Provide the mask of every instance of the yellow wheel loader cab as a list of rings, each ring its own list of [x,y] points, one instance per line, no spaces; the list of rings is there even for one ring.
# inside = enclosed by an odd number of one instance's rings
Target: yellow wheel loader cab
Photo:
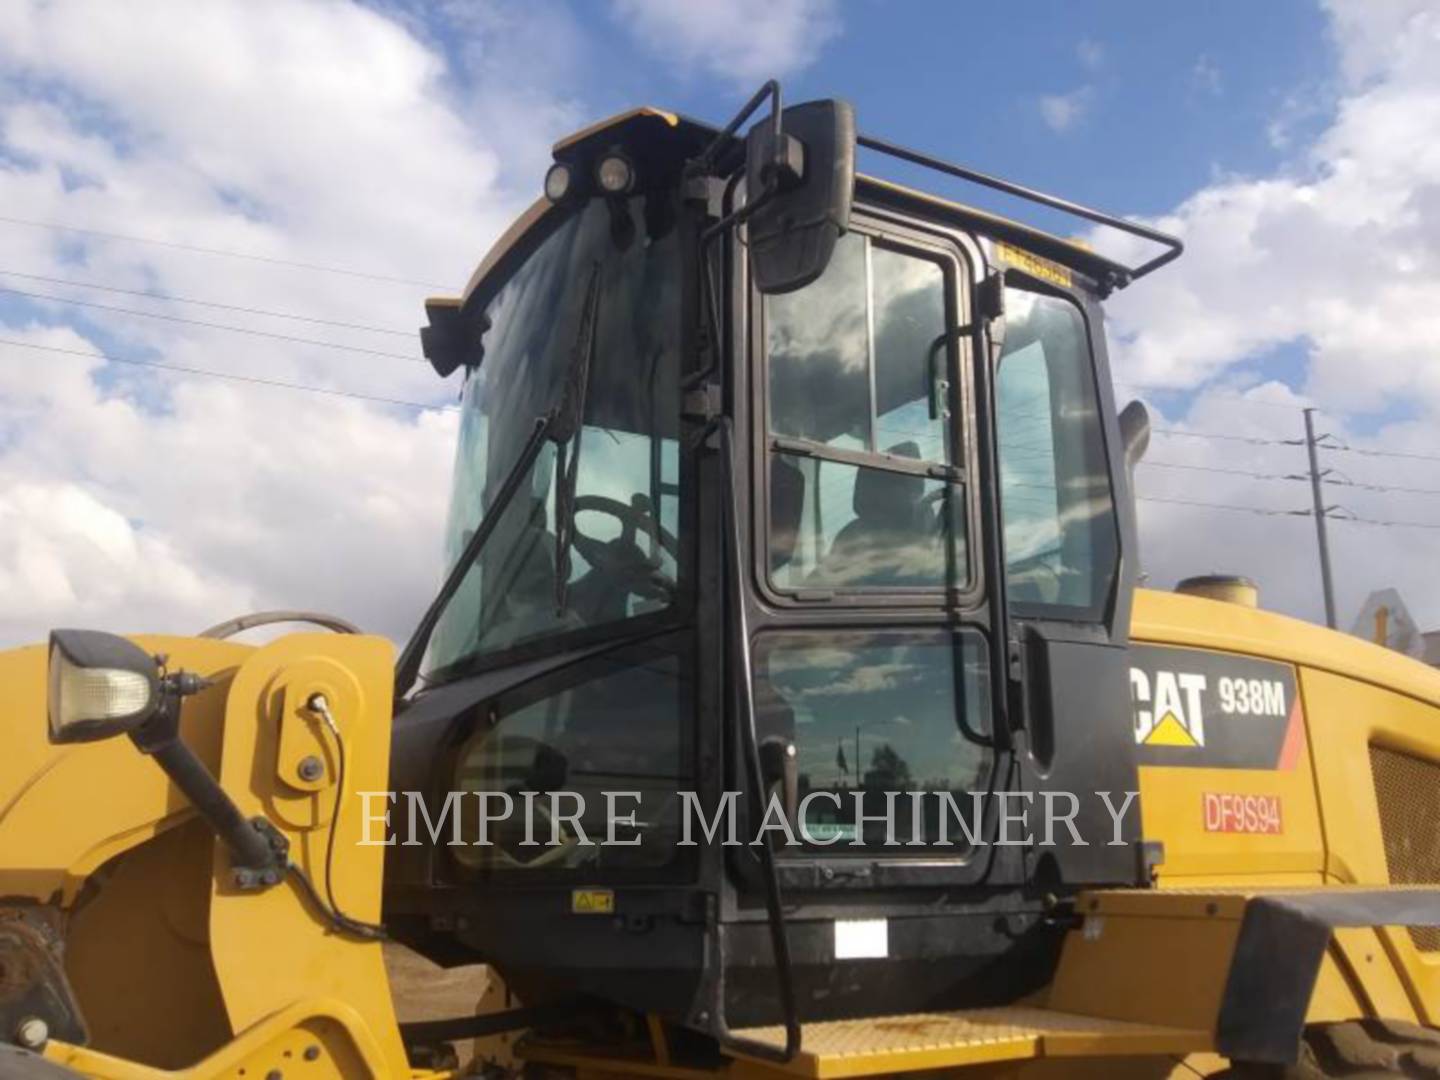
[[[1406,657],[1262,610],[1246,581],[1191,581],[1181,595],[1139,590],[1131,471],[1148,438],[1144,407],[1115,408],[1101,302],[1179,255],[1180,242],[1154,230],[865,135],[843,101],[784,106],[771,82],[720,130],[656,109],[636,109],[560,142],[539,199],[487,254],[459,297],[429,300],[421,344],[437,372],[465,380],[442,584],[401,654],[331,617],[288,612],[240,618],[192,640],[57,630],[47,644],[0,654],[7,751],[0,759],[0,1076],[371,1077],[454,1075],[444,1043],[524,1031],[516,1049],[531,1076],[1066,1076],[1436,1075],[1440,1042],[1440,676]],[[381,950],[389,937],[446,966],[485,962],[505,981],[478,1014],[398,1024]],[[1152,245],[1149,260],[1131,266],[1030,226],[857,171],[865,164],[980,185]],[[251,648],[225,635],[297,614],[327,627]],[[492,1077],[514,1072],[484,1052],[475,1068]]]

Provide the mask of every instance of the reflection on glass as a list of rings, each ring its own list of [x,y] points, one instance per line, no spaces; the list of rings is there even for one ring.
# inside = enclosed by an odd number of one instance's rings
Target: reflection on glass
[[[979,741],[989,729],[990,704],[984,638],[968,631],[955,638],[942,634],[778,634],[757,642],[757,728],[762,738],[777,735],[796,745],[800,799],[815,792],[832,793],[811,799],[804,818],[807,831],[817,841],[833,840],[837,854],[857,838],[870,848],[886,841],[884,822],[856,822],[855,791],[866,817],[885,814],[887,792],[924,792],[917,821],[912,816],[908,796],[902,794],[893,841],[933,843],[940,839],[941,793],[949,793],[969,821],[970,793],[987,789],[990,753]],[[956,842],[964,838],[952,814],[946,836]]]
[[[454,668],[477,656],[578,628],[610,623],[668,606],[676,590],[680,491],[678,457],[680,335],[678,243],[671,220],[636,197],[618,211],[651,233],[642,240],[615,225],[615,217],[601,200],[587,204],[545,241],[489,304],[483,358],[465,385],[446,550],[450,565],[459,557],[539,418],[555,407],[582,334],[583,301],[592,277],[600,286],[592,355],[584,388],[583,425],[563,450],[547,443],[513,503],[503,509],[497,527],[434,631],[426,661],[427,674]],[[574,469],[573,539],[567,547],[558,543],[562,463]]]
[[[939,263],[877,245],[853,232],[842,238],[828,267],[816,282],[795,293],[766,298],[771,430],[778,435],[800,438],[842,449],[880,450],[899,440],[916,444],[915,456],[931,461],[949,461],[949,348],[935,346],[946,328],[945,275]]]
[[[771,579],[780,588],[935,588],[962,583],[969,578],[962,487],[915,473],[902,473],[801,456],[776,454],[772,460],[771,505]],[[890,448],[895,456],[912,457],[916,447],[911,443]]]
[[[1035,603],[1096,612],[1103,605],[1113,583],[1118,559],[1117,533],[1085,323],[1072,302],[1012,288],[1006,293],[1007,331],[996,383],[1002,490],[1009,598],[1012,603]]]
[[[769,354],[771,427],[774,433],[847,448],[867,448],[870,440],[869,342],[867,326],[866,238],[852,232],[841,238],[822,276],[809,286],[794,293],[766,298],[767,342]]]
[[[942,462],[949,461],[949,441],[946,436],[949,418],[948,369],[949,349],[939,343],[946,328],[945,280],[941,265],[878,246],[872,247],[874,351],[876,406],[876,440],[879,448],[904,439],[916,444],[918,458]]]
[[[483,725],[460,750],[453,790],[465,792],[494,791],[510,794],[516,810],[507,820],[493,820],[486,831],[491,844],[479,847],[479,800],[465,797],[462,836],[466,845],[448,848],[463,867],[509,870],[572,869],[598,870],[663,866],[671,860],[681,827],[678,791],[693,789],[693,780],[682,747],[682,720],[692,691],[675,655],[658,654],[645,658],[602,661],[600,671],[586,681],[501,715],[493,726]],[[551,830],[548,799],[537,797],[531,827],[540,846],[524,846],[526,818],[520,792],[574,792],[584,800],[579,825],[592,844],[582,844],[572,829],[563,826],[560,845],[548,846]],[[616,818],[634,813],[635,826],[616,823],[616,841],[641,840],[640,844],[601,845],[607,834],[607,792],[638,792],[639,800],[615,797]],[[579,809],[567,795],[558,805],[563,812]],[[501,815],[499,799],[490,806],[495,818]]]

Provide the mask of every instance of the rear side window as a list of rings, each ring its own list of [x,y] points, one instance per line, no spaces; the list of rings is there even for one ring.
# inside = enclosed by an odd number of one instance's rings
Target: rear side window
[[[1119,568],[1117,531],[1086,324],[1078,308],[1068,300],[1018,289],[1007,289],[1005,343],[996,378],[996,386],[1008,595],[1013,605],[1051,608],[1071,617],[1099,618]]]

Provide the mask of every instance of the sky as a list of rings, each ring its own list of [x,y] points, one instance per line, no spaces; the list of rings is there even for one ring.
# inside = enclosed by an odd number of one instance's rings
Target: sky
[[[789,101],[836,95],[853,101],[862,130],[1154,223],[1185,237],[1185,258],[1111,300],[1108,330],[1120,401],[1143,397],[1159,429],[1138,478],[1143,569],[1156,587],[1195,573],[1236,572],[1256,579],[1266,607],[1317,620],[1323,612],[1309,504],[1301,407],[1313,406],[1328,447],[1321,453],[1342,627],[1373,589],[1397,586],[1422,628],[1440,627],[1440,428],[1440,5],[1424,0],[1229,0],[1203,5],[1035,0],[1025,5],[857,0],[366,2],[211,1],[180,6],[13,0],[0,6],[0,647],[40,639],[54,626],[192,633],[243,612],[279,607],[326,610],[403,641],[441,577],[442,533],[457,421],[455,380],[442,381],[418,358],[424,296],[457,292],[493,239],[537,194],[553,141],[595,119],[644,102],[723,122],[765,77],[781,77]],[[925,181],[941,193],[1012,211],[1004,201]],[[1103,251],[1135,256],[1125,238],[1085,233]],[[906,170],[862,157],[864,169],[913,183]],[[1041,215],[1037,223],[1074,234],[1077,224]],[[296,392],[277,381],[343,393]]]

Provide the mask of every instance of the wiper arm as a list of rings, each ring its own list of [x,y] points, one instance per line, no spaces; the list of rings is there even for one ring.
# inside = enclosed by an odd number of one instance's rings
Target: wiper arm
[[[558,444],[555,539],[555,601],[557,614],[563,614],[567,602],[570,556],[574,532],[574,504],[591,365],[594,353],[599,304],[599,277],[600,265],[597,261],[592,266],[587,285],[580,326],[573,350],[563,398],[557,409],[551,437]],[[573,446],[567,454],[565,446],[573,440]]]
[[[398,700],[412,687],[418,675],[425,649],[444,610],[457,592],[523,480],[528,473],[550,433],[556,414],[552,411],[548,416],[537,419],[520,456],[512,467],[450,571],[435,598],[429,606],[397,662],[395,686],[395,696]]]
[[[582,426],[597,317],[600,263],[592,263],[580,325],[560,400],[544,417],[537,418],[527,442],[447,576],[396,663],[395,698],[400,699],[415,684],[427,645],[444,611],[457,592],[548,438],[562,446],[577,434]],[[563,533],[566,553],[573,524],[573,489],[578,442],[568,470],[561,459],[562,492],[557,492],[557,517],[568,521]],[[563,529],[557,521],[557,546]],[[565,594],[557,588],[558,597]]]

